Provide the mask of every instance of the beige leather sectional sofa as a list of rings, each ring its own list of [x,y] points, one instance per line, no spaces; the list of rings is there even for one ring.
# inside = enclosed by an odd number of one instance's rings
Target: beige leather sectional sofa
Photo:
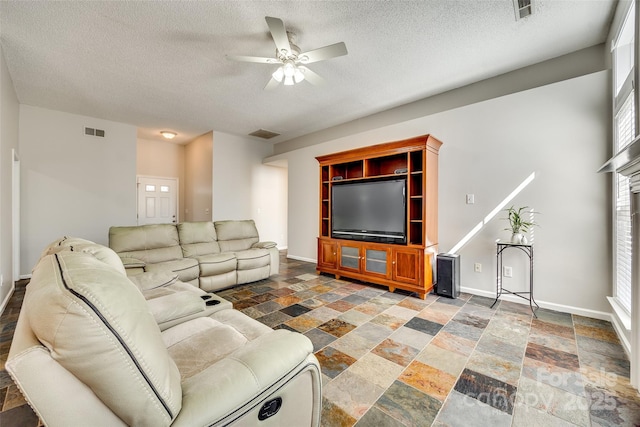
[[[229,220],[210,222],[186,222],[178,224],[167,224],[132,226],[114,226],[109,229],[109,245],[121,258],[129,276],[145,272],[170,270],[176,273],[181,281],[195,285],[206,291],[215,291],[235,285],[264,279],[277,274],[279,270],[279,254],[275,242],[261,242],[253,220]]]
[[[229,303],[196,287],[179,281],[174,273],[164,271],[148,272],[129,278],[118,255],[107,247],[80,239],[64,238],[47,247],[35,268],[27,288],[7,361],[6,368],[34,410],[47,426],[227,426],[319,426],[321,399],[321,382],[318,363],[311,342],[304,335],[286,330],[274,330],[230,307]],[[187,305],[200,308],[200,315],[195,317],[153,309],[149,301],[161,297],[174,298],[174,306]],[[167,321],[174,321],[173,326],[167,326]]]

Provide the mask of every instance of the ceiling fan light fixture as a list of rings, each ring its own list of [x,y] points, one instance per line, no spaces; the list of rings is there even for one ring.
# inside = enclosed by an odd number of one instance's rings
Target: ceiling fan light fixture
[[[282,66],[280,66],[272,75],[272,76],[276,81],[280,83],[283,79],[285,74]]]
[[[177,136],[177,133],[170,131],[161,131],[160,133],[165,139],[169,139],[170,140]]]
[[[295,65],[292,61],[289,60],[284,63],[283,68],[282,66],[285,77],[293,77],[295,74],[297,69]]]
[[[323,79],[305,65],[313,63],[345,55],[348,53],[345,44],[341,42],[304,52],[295,44],[295,34],[286,30],[282,20],[274,17],[264,16],[271,36],[275,44],[275,57],[271,58],[252,56],[227,56],[227,58],[238,61],[267,64],[276,64],[277,68],[271,73],[272,77],[264,87],[265,90],[272,90],[281,84],[291,86],[301,82],[306,81],[313,85],[319,85],[323,83]],[[515,2],[530,2],[539,0],[511,0]]]

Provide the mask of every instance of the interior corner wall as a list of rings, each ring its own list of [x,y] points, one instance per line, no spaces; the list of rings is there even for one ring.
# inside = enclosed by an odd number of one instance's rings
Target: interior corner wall
[[[178,178],[178,216],[177,221],[182,222],[185,218],[184,214],[185,210],[185,146],[180,144],[164,141],[157,141],[142,139],[137,139],[137,154],[136,171],[137,175],[152,177],[171,178]]]
[[[218,132],[214,132],[213,141],[213,207],[215,220],[234,219],[254,219],[262,241],[275,241],[281,249],[287,247],[288,242],[287,227],[287,169],[263,164],[261,160],[272,154],[272,147],[269,143]]]
[[[184,221],[211,221],[213,217],[212,206],[212,180],[213,156],[212,152],[213,148],[213,133],[209,132],[198,137],[186,145],[184,158],[185,164],[184,168],[185,172],[184,199]]]
[[[19,105],[12,80],[7,69],[2,49],[0,46],[0,183],[0,272],[2,279],[0,286],[0,308],[11,290],[14,273],[13,268],[12,221],[13,214],[12,205],[12,165],[13,159],[12,150],[18,150],[18,135]]]
[[[431,133],[443,142],[439,157],[439,252],[446,252],[475,227],[525,179],[535,171],[535,180],[510,202],[517,206],[530,206],[540,213],[536,218],[541,227],[535,227],[535,297],[549,307],[562,310],[571,307],[596,316],[610,311],[605,297],[611,293],[611,269],[608,196],[610,191],[608,176],[595,172],[607,160],[611,137],[609,71],[601,71],[450,110],[344,137],[286,153],[280,157],[287,159],[289,167],[289,256],[315,261],[318,230],[318,166],[315,156]],[[487,296],[495,295],[496,257],[495,239],[509,239],[502,213],[492,220],[460,251],[462,287]],[[505,279],[505,288],[525,290],[528,283],[528,266],[518,254],[507,254],[505,264],[513,267],[513,278]],[[465,204],[465,194],[475,194],[475,204]],[[482,263],[482,272],[477,274],[472,266]]]
[[[19,139],[21,171],[21,273],[28,273],[33,268],[45,246],[63,236],[81,237],[102,244],[108,244],[108,230],[111,225],[136,225],[136,128],[130,125],[20,104]],[[104,138],[84,135],[84,126],[106,130]]]

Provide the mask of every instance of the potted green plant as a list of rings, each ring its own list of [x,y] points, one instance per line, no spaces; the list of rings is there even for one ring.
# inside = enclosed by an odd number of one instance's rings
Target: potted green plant
[[[512,232],[511,243],[518,244],[527,244],[527,240],[523,233],[526,233],[532,227],[536,225],[533,221],[526,221],[523,217],[523,212],[530,208],[527,206],[516,208],[512,206],[506,210],[507,214],[507,219],[509,222],[510,227],[504,229]]]

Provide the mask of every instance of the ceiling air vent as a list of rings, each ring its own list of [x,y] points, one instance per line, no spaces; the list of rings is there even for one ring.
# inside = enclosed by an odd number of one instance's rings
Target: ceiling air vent
[[[269,139],[280,135],[280,134],[266,130],[262,129],[253,132],[248,135],[253,136],[265,139]]]
[[[519,20],[527,17],[533,14],[533,0],[513,0],[515,10],[516,20]]]
[[[100,129],[85,127],[84,129],[84,133],[87,137],[88,136],[105,137],[105,131]]]

